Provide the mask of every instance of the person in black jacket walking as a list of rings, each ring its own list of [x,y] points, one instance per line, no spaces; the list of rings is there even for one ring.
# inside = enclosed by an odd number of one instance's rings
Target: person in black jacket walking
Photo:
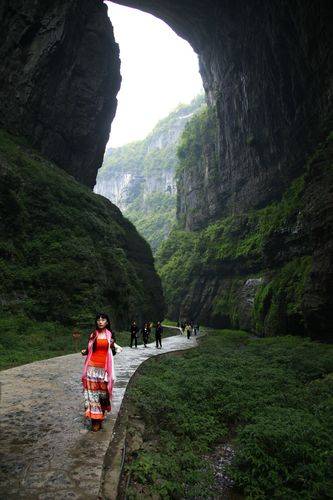
[[[162,325],[160,321],[158,321],[156,327],[155,332],[156,348],[162,348],[162,337],[163,329]]]
[[[134,340],[135,348],[137,348],[137,344],[139,328],[138,327],[135,320],[133,320],[131,324],[130,330],[131,336],[130,345],[131,349],[133,346],[133,342]]]
[[[141,330],[144,346],[145,347],[147,347],[149,337],[151,329],[150,328],[149,323],[145,322]]]

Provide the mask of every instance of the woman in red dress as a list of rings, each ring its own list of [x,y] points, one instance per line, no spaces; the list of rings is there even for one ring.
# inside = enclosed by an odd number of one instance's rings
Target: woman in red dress
[[[82,354],[87,356],[83,369],[82,380],[84,390],[85,412],[85,417],[91,419],[92,426],[92,430],[96,432],[100,430],[101,424],[105,417],[105,413],[111,411],[111,403],[112,391],[115,380],[113,357],[114,340],[112,332],[110,328],[110,323],[108,315],[104,313],[100,313],[96,315],[95,323],[96,327],[95,331],[91,333],[88,344],[87,349],[82,350]]]

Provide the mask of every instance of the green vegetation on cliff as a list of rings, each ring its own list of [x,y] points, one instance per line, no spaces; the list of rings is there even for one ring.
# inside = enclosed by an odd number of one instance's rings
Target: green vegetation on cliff
[[[156,253],[157,268],[161,276],[170,318],[192,318],[213,326],[249,329],[263,335],[292,334],[310,335],[314,338],[327,338],[328,330],[321,318],[329,317],[330,301],[329,297],[330,279],[329,263],[325,255],[314,255],[314,243],[329,250],[330,245],[324,233],[331,228],[331,195],[328,191],[332,181],[332,138],[328,137],[317,149],[304,166],[303,171],[286,189],[281,199],[272,201],[262,208],[252,209],[242,213],[229,213],[214,219],[209,213],[209,192],[216,189],[214,181],[218,166],[216,154],[216,117],[214,108],[208,108],[195,116],[186,125],[178,149],[179,164],[177,168],[177,213],[178,223]]]
[[[212,498],[229,497],[229,491],[221,490],[213,477],[214,449],[217,448],[219,460],[223,457],[223,444],[229,445],[235,453],[232,465],[222,472],[234,480],[234,493],[241,493],[250,499],[279,498],[301,500],[329,498],[332,485],[330,461],[333,446],[332,397],[333,347],[290,336],[253,340],[244,331],[211,331],[201,340],[198,348],[176,356],[162,356],[149,361],[140,368],[140,376],[135,379],[129,390],[130,411],[128,435],[133,437],[133,443],[128,446],[125,467],[126,497],[131,498]]]
[[[227,278],[233,275],[233,279],[224,296],[216,296],[212,304],[212,316],[229,315],[232,325],[237,326],[238,321],[237,308],[237,292],[239,285],[248,276],[254,277],[268,269],[273,262],[269,261],[269,245],[273,234],[277,234],[296,221],[302,201],[304,178],[300,177],[294,181],[280,202],[275,202],[265,208],[240,215],[230,216],[209,225],[203,230],[194,232],[177,229],[172,231],[167,241],[163,243],[156,256],[156,264],[162,279],[167,304],[181,304],[190,289],[195,287],[197,278],[206,274],[221,274]],[[304,256],[278,271],[275,280],[265,286],[265,298],[260,290],[256,309],[257,331],[262,333],[264,317],[263,306],[258,303],[270,295],[272,302],[272,311],[277,308],[276,303],[286,294],[286,314],[294,314],[297,308],[300,313],[301,296],[311,265],[311,257]],[[279,325],[278,320],[274,328],[267,325],[266,333],[274,333]],[[274,317],[271,311],[270,325]],[[276,299],[272,300],[276,290]],[[279,288],[277,283],[283,283]]]
[[[132,224],[123,218],[119,210],[106,199],[93,193],[56,166],[6,133],[1,131],[0,140],[1,169],[0,174],[0,207],[2,216],[0,223],[0,264],[1,274],[0,295],[3,312],[6,316],[20,314],[37,321],[51,321],[69,325],[78,322],[90,321],[96,310],[105,309],[110,312],[116,327],[127,324],[132,315],[157,319],[163,315],[163,298],[159,280],[153,268],[153,260],[149,246],[138,234]]]
[[[183,171],[199,164],[204,155],[204,151],[208,145],[216,143],[216,129],[217,125],[215,109],[212,107],[206,107],[199,112],[198,112],[187,122],[177,148],[177,154],[179,161],[176,171],[176,176],[179,179]]]
[[[176,218],[176,194],[174,177],[178,160],[176,154],[178,139],[187,121],[191,115],[204,107],[204,98],[201,94],[188,105],[180,105],[164,119],[160,121],[149,135],[143,140],[107,151],[102,167],[99,171],[95,191],[100,193],[109,198],[120,207],[124,215],[134,223],[137,229],[149,243],[154,253],[167,237]]]

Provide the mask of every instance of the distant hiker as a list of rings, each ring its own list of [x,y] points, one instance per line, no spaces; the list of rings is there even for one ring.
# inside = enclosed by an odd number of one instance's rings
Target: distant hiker
[[[146,348],[148,343],[150,332],[151,330],[148,322],[145,322],[141,330],[142,335],[143,339],[144,347]]]
[[[108,315],[104,313],[97,313],[95,320],[95,329],[90,335],[87,348],[82,350],[82,355],[87,355],[84,365],[82,376],[82,381],[84,390],[85,410],[85,417],[91,419],[92,429],[95,432],[100,430],[102,421],[104,420],[106,412],[111,412],[111,403],[112,391],[115,379],[113,356],[113,349],[115,349],[115,340],[110,325],[110,321]]]
[[[137,344],[138,338],[139,329],[136,323],[137,322],[133,320],[131,324],[130,331],[131,335],[130,344],[131,349],[133,346],[133,342],[134,340],[135,348],[137,348]]]
[[[158,321],[156,327],[155,332],[156,348],[162,348],[162,337],[163,329],[162,325],[160,321]]]
[[[186,323],[185,328],[185,332],[187,335],[187,339],[190,339],[192,331],[192,327],[190,323]]]

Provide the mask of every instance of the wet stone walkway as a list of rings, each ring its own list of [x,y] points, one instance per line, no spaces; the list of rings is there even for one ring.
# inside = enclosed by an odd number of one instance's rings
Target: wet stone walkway
[[[112,403],[112,411],[104,422],[102,430],[97,433],[91,433],[83,416],[83,400],[80,380],[84,358],[78,353],[36,362],[6,370],[0,372],[1,403],[0,412],[1,445],[0,452],[0,499],[23,499],[97,499],[103,470],[103,459],[113,435],[114,426],[128,382],[141,363],[150,357],[172,351],[187,349],[196,346],[196,339],[192,337],[189,341],[183,334],[163,339],[163,349],[158,350],[152,342],[147,349],[141,346],[136,349],[127,347],[115,357],[115,363],[117,380],[114,389]]]

